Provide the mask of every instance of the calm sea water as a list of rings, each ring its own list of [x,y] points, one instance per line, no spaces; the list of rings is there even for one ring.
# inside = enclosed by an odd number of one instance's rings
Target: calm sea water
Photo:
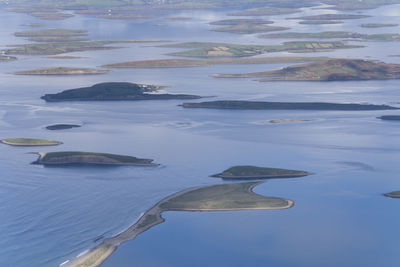
[[[234,165],[246,164],[307,170],[316,174],[305,178],[269,181],[255,189],[257,193],[291,199],[297,204],[289,210],[204,213],[169,212],[164,215],[167,221],[123,245],[105,262],[104,266],[276,266],[396,266],[399,261],[398,240],[399,201],[382,197],[382,193],[400,189],[399,170],[399,123],[379,121],[376,116],[400,113],[396,111],[350,112],[185,110],[177,106],[182,101],[170,101],[63,103],[46,103],[39,98],[43,94],[109,81],[127,81],[171,86],[167,92],[196,94],[226,99],[289,101],[362,102],[397,105],[400,100],[400,81],[337,82],[323,83],[295,82],[260,83],[250,79],[215,79],[209,76],[214,73],[250,72],[280,68],[288,64],[218,66],[181,69],[136,69],[115,70],[108,75],[75,77],[43,77],[13,76],[10,72],[50,66],[95,67],[103,64],[131,60],[169,58],[164,54],[179,50],[156,47],[152,44],[123,44],[125,49],[69,53],[82,59],[59,60],[38,56],[22,56],[20,61],[0,63],[0,138],[17,137],[47,138],[63,141],[63,146],[43,148],[20,148],[1,146],[0,165],[0,266],[56,266],[124,230],[157,201],[177,191],[193,186],[223,183],[208,176]],[[79,16],[57,22],[41,21],[26,15],[0,11],[0,47],[27,42],[12,35],[15,31],[29,29],[23,24],[40,22],[52,27],[87,29],[93,39],[166,39],[176,41],[200,41],[274,44],[289,40],[258,39],[256,35],[240,35],[212,32],[208,22],[227,17],[221,12],[212,11],[182,12],[173,16],[190,16],[194,20],[170,22],[164,18],[148,21],[111,21]],[[37,157],[27,152],[77,150],[116,153],[154,159],[161,167],[81,168],[46,168],[29,164]],[[298,26],[298,31],[345,30],[368,33],[399,32],[400,27],[380,29],[367,29],[359,27],[362,22],[400,23],[400,6],[395,5],[364,12],[375,17],[348,21],[341,25],[307,26],[283,18],[294,15],[269,17],[279,25]],[[400,53],[397,42],[362,42],[365,48],[344,50],[306,55],[368,58],[398,63],[400,58],[389,57]],[[54,123],[80,123],[84,127],[65,131],[47,131],[42,127]],[[312,121],[301,123],[273,124],[266,123],[272,119],[308,119]],[[303,14],[317,14],[322,10],[304,9]],[[262,56],[289,55],[284,52]]]

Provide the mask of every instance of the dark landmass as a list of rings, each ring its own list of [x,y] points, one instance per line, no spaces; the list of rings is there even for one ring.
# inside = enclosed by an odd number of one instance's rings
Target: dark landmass
[[[59,67],[52,67],[50,68],[46,68],[31,70],[14,72],[13,74],[18,75],[90,75],[101,74],[105,74],[110,72],[110,70],[89,69],[85,68],[81,68]]]
[[[38,37],[29,37],[28,40],[34,42],[73,42],[88,41],[91,39],[87,38],[71,37],[57,36],[42,36]]]
[[[192,67],[196,67],[218,65],[241,64],[256,64],[279,63],[302,62],[326,60],[329,58],[323,57],[265,57],[261,58],[223,58],[207,59],[203,60],[199,59],[165,59],[155,60],[133,61],[110,64],[104,65],[100,67],[113,68],[169,68]]]
[[[108,19],[121,20],[128,20],[145,19],[150,19],[154,18],[154,15],[150,14],[108,14],[106,15],[98,16],[98,18]]]
[[[82,127],[80,126],[82,125],[67,124],[56,124],[52,125],[46,126],[46,129],[51,130],[62,130],[76,128]]]
[[[260,25],[267,24],[271,24],[275,23],[273,21],[269,21],[262,19],[224,19],[226,20],[221,20],[215,21],[208,23],[211,25],[231,25],[250,24],[254,24],[252,25],[258,24],[262,24]]]
[[[278,45],[268,45],[264,46],[260,45],[242,45],[222,43],[211,43],[193,42],[174,44],[164,45],[161,47],[186,48],[193,48],[195,49],[168,54],[175,56],[198,57],[241,57],[259,55],[259,54],[277,52],[312,52],[331,51],[337,49],[358,48],[364,46],[349,45],[342,42],[333,41],[329,42],[324,42],[316,41],[314,42],[300,41],[288,42]]]
[[[286,19],[291,19],[310,20],[337,20],[354,19],[358,19],[372,17],[368,15],[364,15],[346,14],[321,14],[323,15],[317,15],[307,16],[297,17],[288,18]]]
[[[324,31],[326,32],[309,33],[291,32],[279,33],[265,34],[258,36],[261,38],[299,38],[303,39],[307,38],[314,39],[319,39],[340,38],[345,38],[369,40],[386,41],[393,41],[400,40],[400,34],[393,34],[389,33],[383,34],[364,34],[352,32],[340,31]]]
[[[17,58],[12,56],[0,55],[0,62],[4,62],[13,61],[17,60]]]
[[[80,59],[85,57],[73,56],[49,56],[46,58],[57,59]]]
[[[260,80],[261,81],[339,81],[362,80],[375,80],[396,79],[400,78],[400,64],[389,64],[381,62],[370,61],[358,59],[330,59],[330,60],[286,67],[280,70],[243,74],[215,74],[214,77],[219,78],[232,78],[255,77],[267,77]]]
[[[143,215],[140,218],[136,223],[123,232],[111,238],[107,238],[99,245],[92,249],[87,253],[75,259],[68,267],[95,267],[99,266],[116,250],[118,246],[127,241],[134,239],[140,234],[165,221],[162,217],[162,213],[168,211],[206,211],[210,212],[215,211],[257,210],[278,210],[291,208],[295,203],[290,200],[279,198],[262,196],[254,193],[253,188],[262,183],[256,182],[225,184],[191,188],[172,195],[160,201]]]
[[[260,179],[281,178],[288,178],[301,177],[305,176],[310,175],[310,173],[303,171],[283,169],[274,168],[270,168],[251,166],[235,166],[226,170],[221,173],[210,176],[213,177],[218,177],[224,179],[230,179],[237,180],[244,179]]]
[[[223,100],[219,101],[212,101],[196,103],[183,103],[182,106],[184,108],[199,108],[222,109],[245,110],[327,110],[350,111],[379,110],[395,110],[400,108],[398,108],[386,105],[360,104],[348,104],[334,103],[312,102],[272,102],[252,101]]]
[[[181,94],[156,94],[152,92],[165,87],[122,82],[110,82],[108,83],[102,83],[94,85],[90,87],[86,87],[75,89],[66,90],[60,93],[54,94],[47,94],[41,97],[43,99],[49,102],[74,101],[104,101],[127,100],[131,101],[136,100],[158,100],[181,99],[197,99],[201,96]]]
[[[179,21],[188,21],[193,19],[189,17],[169,17],[168,20],[172,22]]]
[[[391,27],[395,27],[399,25],[400,24],[385,24],[373,23],[369,23],[367,24],[361,24],[360,26],[364,28],[374,28]]]
[[[267,7],[263,8],[258,8],[250,9],[242,11],[227,14],[230,16],[265,16],[276,15],[291,14],[300,12],[300,10],[291,8],[276,8]]]
[[[73,15],[68,13],[54,12],[56,13],[44,12],[31,12],[33,13],[29,13],[29,15],[45,20],[63,20],[75,16]]]
[[[122,165],[152,166],[156,166],[152,159],[143,159],[130,156],[118,155],[114,154],[102,153],[82,152],[69,151],[65,152],[48,152],[50,153],[39,152],[39,158],[31,164],[50,165],[54,166],[77,165],[95,165],[99,166]]]
[[[379,119],[384,120],[396,121],[400,121],[400,115],[386,115],[378,117]]]
[[[303,20],[305,21],[300,21],[299,24],[310,25],[317,25],[334,24],[340,24],[344,23],[343,21],[331,20]]]
[[[277,31],[281,31],[291,29],[287,27],[273,26],[271,26],[259,24],[238,24],[236,25],[235,25],[223,27],[212,29],[212,31],[224,32],[240,34],[249,34],[267,32]]]
[[[46,26],[46,24],[36,23],[30,23],[26,24],[22,24],[21,26],[32,27],[42,27]]]
[[[395,191],[388,193],[384,194],[384,196],[394,198],[400,198],[400,191]]]
[[[0,140],[1,143],[13,146],[53,146],[62,144],[62,142],[50,140],[37,139],[27,138],[7,138],[9,139]]]

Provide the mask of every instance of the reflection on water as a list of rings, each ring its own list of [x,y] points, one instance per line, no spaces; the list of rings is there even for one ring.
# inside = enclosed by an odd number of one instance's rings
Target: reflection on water
[[[399,98],[399,80],[361,82],[297,83],[291,82],[261,83],[248,79],[215,79],[209,76],[215,73],[232,73],[264,71],[288,66],[283,64],[215,66],[183,69],[124,69],[100,76],[60,77],[35,77],[10,75],[14,71],[53,66],[95,67],[103,64],[131,60],[170,58],[164,54],[178,50],[146,44],[124,44],[126,48],[115,50],[80,52],[67,54],[84,58],[61,61],[40,56],[24,56],[18,61],[0,64],[0,138],[27,137],[61,140],[64,144],[60,147],[32,148],[1,146],[0,163],[2,174],[0,178],[0,266],[56,266],[128,227],[136,221],[138,216],[166,196],[186,188],[221,182],[208,176],[234,165],[247,164],[309,171],[316,174],[305,178],[270,181],[255,190],[259,194],[279,196],[296,200],[296,205],[290,210],[269,212],[257,211],[212,214],[166,213],[167,223],[152,229],[119,249],[104,266],[126,266],[126,262],[143,266],[184,266],[196,263],[200,266],[351,266],[394,266],[399,261],[397,241],[399,234],[396,209],[400,202],[379,195],[400,188],[398,177],[400,169],[396,155],[400,150],[398,125],[375,118],[384,115],[396,115],[399,111],[352,112],[184,110],[178,106],[182,101],[153,101],[106,103],[46,103],[39,97],[45,94],[107,81],[124,81],[172,86],[167,92],[215,96],[219,99],[290,101],[358,102],[388,104]],[[259,39],[254,35],[238,36],[234,34],[210,32],[209,21],[228,18],[224,13],[211,11],[181,12],[175,15],[194,17],[188,22],[171,22],[163,18],[147,22],[111,21],[79,16],[63,21],[50,22],[52,27],[87,29],[93,39],[169,39],[175,41],[201,41],[272,44],[286,41]],[[157,168],[127,167],[105,169],[81,168],[46,168],[29,164],[37,157],[26,152],[77,150],[123,154],[153,159],[163,165]],[[367,33],[378,32],[382,30],[359,28],[361,23],[399,23],[400,6],[389,6],[361,12],[377,16],[369,19],[346,21],[343,25],[301,26],[298,31],[344,30]],[[398,58],[387,56],[400,53],[396,42],[365,42],[366,48],[342,50],[317,54],[326,56],[372,58],[398,63]],[[24,43],[23,39],[12,36],[14,32],[27,29],[22,24],[42,22],[27,15],[0,11],[0,33],[0,45]],[[84,124],[81,128],[62,131],[46,131],[43,126],[61,123]],[[302,119],[311,121],[273,125],[253,123],[278,119]],[[293,26],[294,20],[285,20],[285,16],[272,16],[278,26]],[[314,15],[318,10],[304,9],[304,15]],[[398,33],[399,26],[384,30]]]

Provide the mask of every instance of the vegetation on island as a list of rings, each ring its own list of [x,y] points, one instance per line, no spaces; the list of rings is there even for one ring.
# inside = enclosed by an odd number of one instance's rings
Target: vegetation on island
[[[213,177],[217,177],[225,179],[257,179],[280,178],[288,178],[301,177],[309,175],[310,173],[303,171],[293,170],[274,168],[269,168],[253,166],[235,166],[226,170],[221,173],[210,176]]]
[[[395,34],[390,33],[380,34],[364,34],[352,32],[342,31],[326,31],[324,32],[309,33],[293,32],[275,33],[267,34],[263,34],[258,37],[263,38],[298,38],[303,39],[307,38],[314,39],[319,39],[340,38],[361,39],[365,40],[388,41],[395,41],[400,40],[400,34],[394,33]]]
[[[69,265],[69,267],[95,267],[99,266],[116,250],[118,246],[127,241],[134,239],[140,234],[165,221],[162,217],[162,212],[173,211],[225,211],[248,210],[278,210],[291,208],[294,204],[294,201],[281,198],[262,196],[253,192],[253,188],[262,183],[258,182],[247,182],[243,183],[224,184],[191,188],[172,195],[162,200],[142,215],[136,223],[123,232],[113,237],[105,239],[102,243],[74,260]]]
[[[51,146],[63,144],[61,142],[57,141],[40,139],[24,138],[9,138],[7,139],[1,140],[1,143],[13,146]]]
[[[349,104],[335,103],[313,102],[275,102],[253,101],[227,100],[222,100],[218,101],[212,101],[196,103],[183,103],[181,106],[184,108],[200,108],[219,109],[242,110],[335,110],[349,111],[384,110],[396,110],[400,108],[398,108],[386,105],[362,104]]]
[[[88,75],[101,74],[105,74],[110,72],[110,70],[90,69],[86,68],[82,68],[60,67],[52,67],[50,68],[44,68],[31,70],[14,72],[13,74],[18,75]]]
[[[216,28],[212,29],[212,31],[224,32],[240,34],[248,34],[259,33],[277,31],[281,31],[291,29],[287,27],[275,26],[271,26],[267,25],[257,24],[243,23],[245,24],[239,24],[235,25]]]
[[[67,37],[83,36],[87,36],[88,34],[89,33],[85,30],[67,29],[42,29],[38,30],[27,30],[19,32],[14,33],[15,36],[20,37],[64,37],[69,36]]]
[[[175,44],[164,45],[161,47],[186,48],[192,48],[194,49],[168,54],[175,56],[198,57],[237,57],[252,56],[266,53],[279,52],[311,52],[330,51],[336,49],[358,48],[363,46],[349,45],[342,42],[334,41],[328,42],[314,41],[316,42],[298,41],[294,42],[288,42],[278,45],[242,45],[222,43],[213,43],[191,42]]]
[[[215,21],[208,23],[211,25],[220,25],[224,26],[229,25],[251,24],[255,25],[256,24],[262,24],[260,25],[267,24],[272,24],[275,22],[262,19],[224,19],[226,20],[221,20]]]
[[[125,100],[157,100],[180,99],[197,99],[201,96],[181,94],[165,94],[151,93],[157,90],[166,87],[159,86],[138,84],[125,82],[109,82],[107,83],[101,83],[88,87],[66,90],[56,94],[47,94],[41,97],[43,99],[49,102],[72,101],[102,101]]]
[[[299,24],[308,25],[318,25],[335,24],[340,24],[344,23],[343,21],[333,20],[303,20],[305,21],[300,21]]]
[[[400,25],[398,24],[388,24],[372,23],[367,23],[365,24],[361,24],[360,26],[364,28],[374,28],[391,27],[395,27]]]
[[[262,8],[256,8],[230,13],[227,15],[232,16],[265,16],[278,15],[291,14],[300,12],[300,10],[292,8],[284,8],[274,7],[276,8],[270,7],[264,7]]]
[[[359,19],[371,17],[372,16],[367,15],[351,14],[323,14],[319,15],[315,15],[307,16],[296,17],[286,18],[289,19],[308,20],[340,20],[355,19]]]
[[[287,63],[304,62],[326,60],[329,58],[323,57],[255,57],[253,58],[227,58],[201,59],[164,59],[154,60],[132,61],[110,64],[104,65],[101,67],[112,68],[169,68],[192,67],[196,67],[218,65],[241,64],[256,64],[279,63]]]
[[[81,127],[81,125],[71,124],[56,124],[52,125],[46,126],[46,129],[49,130],[63,130],[68,129],[77,128]]]
[[[386,115],[378,117],[379,119],[383,120],[396,121],[400,121],[400,115]]]
[[[49,165],[54,165],[52,166],[61,165],[102,165],[106,166],[113,165],[127,165],[150,166],[155,166],[152,159],[143,159],[135,157],[122,155],[104,153],[82,152],[68,151],[66,152],[50,152],[46,153],[42,152],[39,153],[39,158],[32,164]]]
[[[385,192],[384,196],[392,198],[400,198],[400,191],[392,191],[394,192],[386,193]]]
[[[242,74],[215,74],[214,77],[221,78],[232,78],[255,77],[265,77],[259,80],[261,81],[339,81],[362,80],[375,80],[396,79],[400,79],[400,64],[389,64],[381,62],[371,61],[359,59],[330,59],[325,61],[315,62],[287,67],[279,70]]]

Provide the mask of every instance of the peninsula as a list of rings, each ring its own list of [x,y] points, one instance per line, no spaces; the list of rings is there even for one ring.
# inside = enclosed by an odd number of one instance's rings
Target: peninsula
[[[214,77],[219,78],[235,78],[258,77],[266,77],[259,81],[339,81],[362,80],[375,80],[398,79],[400,78],[400,64],[389,64],[381,62],[372,61],[357,59],[331,59],[325,61],[315,62],[287,67],[280,70],[243,74],[215,74]]]
[[[293,57],[269,57],[235,58],[224,58],[200,59],[162,59],[154,60],[132,61],[110,64],[104,65],[100,67],[109,68],[165,68],[196,67],[218,65],[245,64],[257,64],[280,63],[284,63],[309,62],[325,60],[330,59],[326,57]]]
[[[158,164],[153,163],[153,159],[143,159],[130,156],[119,155],[113,154],[104,153],[82,152],[69,151],[65,152],[51,152],[47,153],[43,152],[39,152],[39,158],[31,164],[38,164],[48,166],[57,166],[80,165],[110,166],[121,166],[125,165],[132,166],[157,166]]]
[[[396,198],[400,198],[400,191],[394,191],[389,193],[383,194],[383,195],[387,197]]]
[[[27,138],[7,138],[9,139],[0,140],[1,143],[13,146],[53,146],[62,144],[62,142],[50,140],[37,139]]]
[[[379,110],[396,110],[400,108],[398,108],[386,105],[360,104],[349,104],[335,103],[313,102],[273,102],[251,101],[229,100],[223,100],[219,101],[212,101],[196,103],[183,103],[181,106],[184,108],[200,108],[219,109],[242,110],[320,110],[335,111],[333,110],[342,111],[356,111]]]
[[[181,99],[197,99],[201,96],[181,94],[163,94],[155,93],[153,92],[165,87],[161,86],[147,85],[123,82],[109,82],[107,83],[101,83],[88,87],[66,90],[56,94],[47,94],[41,97],[43,100],[50,102],[73,101],[97,101],[134,100],[158,100]]]
[[[52,67],[50,68],[44,68],[31,70],[14,72],[13,74],[16,75],[86,75],[101,74],[105,74],[111,72],[110,70],[90,69],[86,68],[82,68],[60,67]]]
[[[261,179],[282,178],[290,178],[301,177],[306,176],[311,174],[305,171],[292,170],[275,168],[269,168],[253,166],[235,166],[226,170],[221,173],[210,176],[212,177],[216,177],[224,179],[240,180],[241,179]]]
[[[291,208],[295,203],[291,200],[273,197],[262,196],[254,193],[253,188],[262,183],[258,182],[247,182],[243,183],[224,184],[191,188],[172,195],[162,200],[142,215],[136,223],[123,232],[111,238],[105,239],[102,243],[81,256],[72,261],[69,267],[95,267],[99,266],[124,242],[134,239],[140,234],[165,221],[162,217],[162,213],[168,211],[225,211],[248,210],[278,210]]]

